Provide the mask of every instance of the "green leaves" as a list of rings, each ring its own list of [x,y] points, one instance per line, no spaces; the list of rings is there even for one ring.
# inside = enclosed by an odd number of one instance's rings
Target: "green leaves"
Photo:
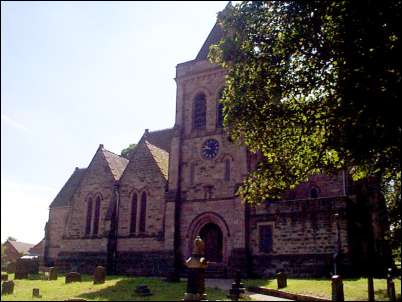
[[[282,192],[295,186],[314,174],[322,172],[332,173],[338,169],[353,167],[353,179],[360,179],[371,173],[382,175],[400,169],[401,123],[396,109],[400,101],[398,90],[401,80],[399,61],[400,47],[400,35],[399,24],[401,1],[392,2],[316,1],[312,2],[290,1],[274,1],[270,2],[243,2],[224,11],[218,18],[226,37],[210,49],[209,59],[227,69],[226,85],[222,102],[224,106],[224,124],[230,127],[231,137],[245,143],[252,152],[259,152],[263,158],[254,172],[249,175],[239,193],[248,202],[261,202],[268,198],[280,198]]]

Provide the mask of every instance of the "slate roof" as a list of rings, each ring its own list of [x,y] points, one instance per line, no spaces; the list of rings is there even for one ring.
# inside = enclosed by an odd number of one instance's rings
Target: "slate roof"
[[[50,205],[51,208],[56,207],[60,207],[67,206],[69,205],[73,195],[77,189],[79,184],[81,181],[86,170],[86,168],[76,168],[76,169],[56,196]]]
[[[24,254],[28,254],[29,250],[36,245],[32,244],[16,241],[11,240],[7,240],[7,242],[15,248],[19,253]]]
[[[133,173],[142,178],[152,178],[162,176],[167,182],[168,178],[168,171],[169,159],[170,145],[174,130],[170,128],[151,132],[146,130],[136,147],[130,154],[130,162],[127,168],[127,173]]]
[[[147,141],[145,142],[150,152],[153,157],[155,162],[166,180],[168,179],[168,175],[169,157],[169,153],[162,149],[154,145]]]
[[[163,150],[168,153],[170,153],[170,146],[171,142],[174,132],[173,128],[170,128],[166,129],[149,132],[144,133],[144,138],[150,143],[158,148]]]
[[[119,180],[128,164],[129,160],[112,152],[102,148],[102,151],[107,162],[110,168],[115,180]]]
[[[31,248],[29,250],[29,254],[33,256],[41,256],[43,254],[44,244],[44,239],[42,239],[42,240]]]
[[[215,24],[201,48],[196,57],[196,60],[207,60],[208,55],[210,46],[216,44],[221,40],[223,36],[223,32],[220,25],[217,24],[219,23],[215,23]]]

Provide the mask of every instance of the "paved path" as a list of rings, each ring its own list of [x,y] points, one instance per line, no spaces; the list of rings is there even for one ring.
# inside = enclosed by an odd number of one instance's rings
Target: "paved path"
[[[232,279],[207,279],[209,278],[205,279],[205,286],[211,288],[218,288],[228,292],[231,287],[231,285],[233,281]],[[293,301],[287,299],[271,296],[260,294],[249,292],[247,290],[245,294],[249,296],[252,300],[261,301]]]

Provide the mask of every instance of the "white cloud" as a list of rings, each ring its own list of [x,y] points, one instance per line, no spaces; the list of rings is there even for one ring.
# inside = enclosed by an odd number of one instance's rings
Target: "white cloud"
[[[36,244],[44,237],[44,228],[48,218],[48,208],[51,202],[57,193],[56,189],[40,185],[17,183],[2,179],[1,182],[1,241],[3,242],[9,236],[15,237],[19,241]]]
[[[23,131],[26,132],[30,132],[30,131],[27,127],[11,118],[8,116],[4,114],[1,114],[1,120],[3,121],[10,126]]]

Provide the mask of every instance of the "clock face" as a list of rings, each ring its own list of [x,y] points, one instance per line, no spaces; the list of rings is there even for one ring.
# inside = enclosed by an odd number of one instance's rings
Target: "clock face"
[[[219,144],[217,140],[213,139],[207,139],[203,144],[201,150],[202,157],[205,159],[212,159],[218,154],[219,148]]]

